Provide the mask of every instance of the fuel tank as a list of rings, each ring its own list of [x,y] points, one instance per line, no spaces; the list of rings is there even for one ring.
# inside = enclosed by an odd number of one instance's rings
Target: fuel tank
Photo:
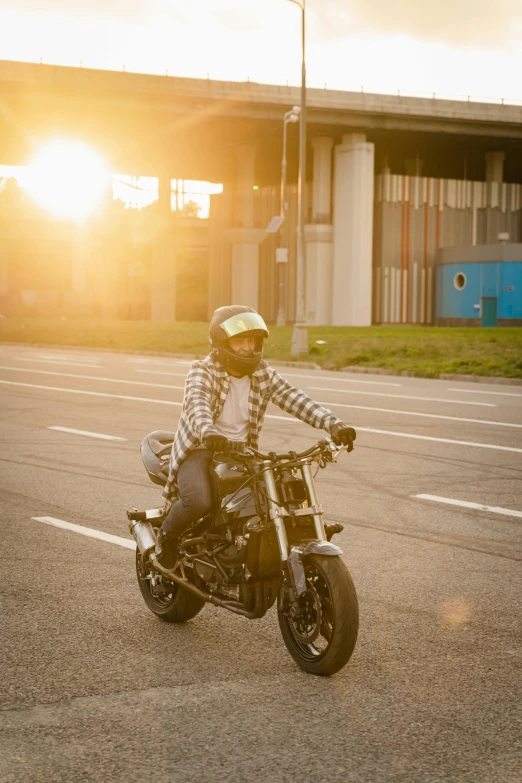
[[[216,498],[220,499],[227,495],[236,491],[245,482],[248,477],[248,472],[246,466],[242,463],[234,460],[233,457],[223,458],[217,458],[215,457],[210,471],[212,483]]]

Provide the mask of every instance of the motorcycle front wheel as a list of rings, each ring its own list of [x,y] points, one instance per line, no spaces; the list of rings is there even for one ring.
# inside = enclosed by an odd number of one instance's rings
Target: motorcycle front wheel
[[[205,605],[205,601],[182,587],[160,577],[160,581],[157,586],[153,586],[150,576],[151,576],[150,566],[143,562],[141,555],[137,549],[136,556],[136,570],[140,591],[148,608],[158,617],[165,622],[176,623],[186,622],[198,614]]]
[[[278,609],[279,626],[286,646],[294,660],[304,671],[321,676],[333,675],[345,666],[352,654],[357,640],[359,620],[358,600],[354,584],[346,566],[339,556],[312,555],[306,557],[304,564],[308,590],[299,597],[300,612],[294,617],[279,604]]]

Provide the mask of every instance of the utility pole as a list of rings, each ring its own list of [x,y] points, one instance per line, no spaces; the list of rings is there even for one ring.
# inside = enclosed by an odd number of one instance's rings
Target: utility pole
[[[285,244],[283,232],[288,207],[286,194],[287,176],[287,124],[299,121],[300,107],[295,105],[292,109],[285,113],[284,117],[283,136],[283,147],[281,173],[281,183],[280,214],[282,221],[280,231],[280,246],[276,250],[276,263],[278,270],[278,310],[276,324],[278,326],[286,326],[286,321],[284,303],[284,270],[288,260],[288,249]]]
[[[301,74],[301,101],[299,145],[298,210],[297,259],[296,319],[294,325],[292,338],[291,355],[296,356],[308,353],[308,333],[306,319],[306,255],[304,231],[305,221],[306,162],[306,74],[305,45],[306,41],[305,30],[305,0],[288,0],[298,6],[301,11],[301,37],[302,51]]]

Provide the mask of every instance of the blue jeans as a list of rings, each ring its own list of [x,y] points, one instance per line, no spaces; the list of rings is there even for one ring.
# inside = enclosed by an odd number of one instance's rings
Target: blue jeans
[[[213,504],[211,482],[209,470],[214,452],[206,449],[193,451],[182,463],[177,474],[177,483],[179,490],[179,498],[172,506],[162,525],[163,534],[170,537],[178,537],[193,524],[210,512]]]

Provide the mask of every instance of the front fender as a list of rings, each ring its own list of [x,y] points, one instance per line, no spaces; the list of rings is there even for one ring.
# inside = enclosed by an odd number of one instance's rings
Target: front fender
[[[300,551],[302,557],[312,554],[331,556],[338,556],[343,554],[342,549],[332,543],[325,541],[313,540],[301,547],[297,547]]]
[[[338,556],[342,554],[342,550],[337,546],[326,541],[312,540],[307,543],[303,546],[293,546],[290,551],[288,560],[292,575],[294,585],[298,596],[306,592],[306,578],[303,563],[303,559],[308,555],[315,554],[331,556]]]

